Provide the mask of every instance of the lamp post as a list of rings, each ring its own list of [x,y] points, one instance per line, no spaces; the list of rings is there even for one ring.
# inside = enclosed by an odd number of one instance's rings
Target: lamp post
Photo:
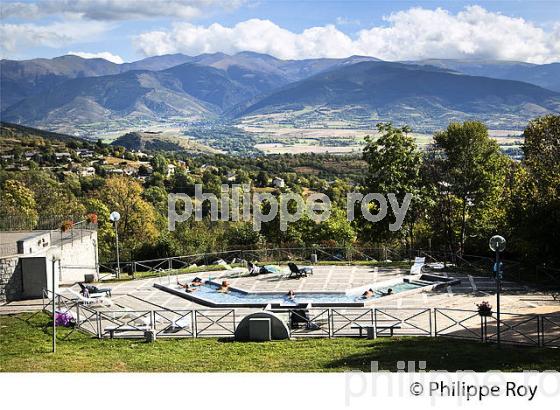
[[[52,254],[51,278],[52,300],[52,352],[55,353],[56,351],[56,273],[55,275],[56,267],[56,263],[58,260],[60,265],[60,256],[57,252]]]
[[[115,211],[110,214],[110,219],[114,224],[115,233],[116,237],[116,245],[117,267],[117,278],[120,278],[120,261],[119,250],[118,229],[118,221],[120,220],[121,216],[119,212]]]
[[[496,236],[491,237],[489,243],[490,249],[495,252],[495,261],[493,269],[495,275],[497,290],[496,294],[496,298],[497,328],[497,338],[498,346],[502,345],[501,344],[500,317],[500,304],[501,282],[503,272],[502,267],[499,256],[500,252],[504,251],[506,246],[506,239],[499,235],[494,235]]]

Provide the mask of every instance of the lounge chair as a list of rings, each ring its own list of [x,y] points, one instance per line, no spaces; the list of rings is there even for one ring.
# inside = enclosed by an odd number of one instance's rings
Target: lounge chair
[[[291,310],[290,313],[290,328],[294,329],[300,327],[300,324],[304,324],[306,325],[309,321],[309,317],[308,312],[304,309],[299,309],[297,310]]]
[[[308,309],[295,309],[290,311],[289,315],[290,319],[289,321],[291,329],[296,329],[303,327],[308,330],[315,330],[320,329],[321,325],[315,322],[310,320]]]
[[[72,289],[68,289],[68,292],[73,295],[75,299],[84,304],[97,304],[105,306],[111,306],[113,303],[109,297],[103,295],[94,297],[85,297],[80,293],[77,292]]]
[[[296,265],[294,263],[290,262],[288,265],[290,272],[288,278],[294,277],[299,278],[313,274],[313,269],[309,267],[306,267],[300,268]]]
[[[414,263],[411,268],[410,270],[410,274],[421,274],[423,270],[423,268],[425,264],[425,258],[423,257],[416,257]]]
[[[111,296],[112,289],[110,288],[97,288],[96,286],[90,285],[86,285],[82,283],[78,283],[81,289],[80,293],[83,294],[86,288],[88,291],[89,297],[93,298],[98,297],[106,296],[111,297],[112,295]]]

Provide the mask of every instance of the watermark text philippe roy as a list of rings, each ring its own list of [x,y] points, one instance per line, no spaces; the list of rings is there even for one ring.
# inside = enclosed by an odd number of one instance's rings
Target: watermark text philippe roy
[[[259,231],[263,223],[272,221],[278,216],[281,230],[286,231],[289,223],[297,222],[305,215],[311,220],[319,223],[328,220],[331,215],[331,199],[324,193],[314,193],[306,197],[292,192],[284,193],[276,196],[267,192],[251,192],[250,185],[222,185],[220,195],[203,192],[202,184],[196,184],[194,198],[186,194],[168,194],[168,224],[169,230],[174,231],[177,223],[184,222],[190,219],[194,215],[194,221],[201,221],[203,217],[203,206],[205,202],[208,206],[208,213],[211,221],[236,221],[252,222],[254,230]],[[408,193],[404,196],[400,204],[396,194],[390,194],[349,192],[346,199],[346,216],[348,221],[354,221],[357,208],[368,222],[379,222],[386,218],[391,210],[393,216],[388,228],[392,231],[398,231],[402,225],[412,199],[412,194]]]

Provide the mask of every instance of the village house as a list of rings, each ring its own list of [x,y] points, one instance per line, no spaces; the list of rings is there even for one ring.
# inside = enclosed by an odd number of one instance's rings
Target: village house
[[[94,155],[94,151],[86,149],[80,149],[76,150],[77,155],[82,158],[92,158]]]
[[[277,188],[284,188],[285,186],[285,181],[283,178],[275,177],[274,177],[272,181],[272,185]]]
[[[86,177],[89,176],[94,176],[95,174],[95,168],[90,166],[88,167],[86,167],[80,168],[78,172],[80,176]]]
[[[167,169],[167,171],[166,176],[169,177],[175,174],[175,172],[176,166],[172,164],[168,164]]]
[[[228,182],[235,182],[237,177],[235,172],[228,172],[227,176],[226,178]]]
[[[67,152],[58,152],[56,153],[55,154],[56,160],[61,161],[72,161],[71,154]]]
[[[27,151],[29,152],[25,152],[24,157],[26,161],[27,161],[31,160],[34,156],[38,154],[37,151]]]

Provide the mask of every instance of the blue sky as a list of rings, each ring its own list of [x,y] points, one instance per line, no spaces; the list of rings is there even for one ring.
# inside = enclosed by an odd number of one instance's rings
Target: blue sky
[[[467,2],[463,1],[363,1],[209,0],[61,0],[19,1],[1,0],[0,51],[3,58],[22,59],[63,55],[71,52],[85,57],[102,56],[116,62],[133,61],[147,56],[178,52],[189,54],[220,51],[230,53],[246,50],[268,53],[283,58],[342,57],[354,54],[370,55],[388,60],[406,60],[426,58],[456,58],[517,60],[538,63],[560,61],[560,3],[554,0],[511,0]]]

